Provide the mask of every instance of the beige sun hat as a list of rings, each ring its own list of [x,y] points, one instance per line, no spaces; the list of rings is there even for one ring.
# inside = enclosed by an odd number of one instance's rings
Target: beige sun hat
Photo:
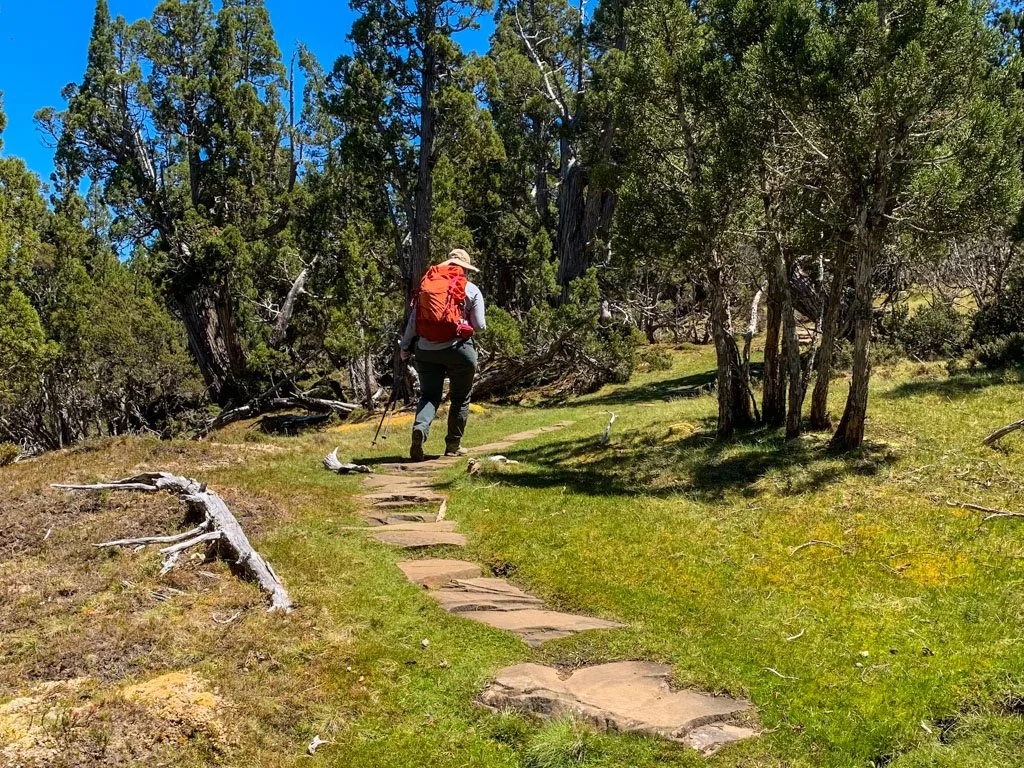
[[[481,271],[472,264],[472,260],[469,254],[466,250],[460,248],[456,248],[449,253],[447,261],[441,263],[442,266],[451,265],[462,267],[463,269],[475,272]]]

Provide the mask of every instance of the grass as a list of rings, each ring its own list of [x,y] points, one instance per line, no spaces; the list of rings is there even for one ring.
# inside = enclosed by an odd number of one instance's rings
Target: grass
[[[746,696],[757,704],[766,735],[721,751],[708,764],[725,767],[1017,766],[1024,751],[1024,528],[1014,519],[978,524],[982,515],[946,505],[951,500],[1021,510],[1023,446],[1011,437],[1001,452],[980,447],[981,436],[1020,416],[1020,385],[1015,375],[947,375],[941,365],[901,365],[880,370],[873,383],[867,448],[849,457],[832,456],[818,434],[787,445],[777,432],[753,431],[728,444],[713,440],[714,400],[700,391],[714,362],[707,348],[678,350],[672,369],[556,407],[487,409],[472,416],[472,444],[567,419],[575,426],[508,450],[518,466],[491,466],[472,479],[458,466],[441,478],[450,496],[449,513],[470,536],[467,559],[476,559],[561,608],[625,621],[628,629],[586,633],[531,650],[504,633],[445,614],[393,567],[400,555],[342,529],[358,518],[358,480],[325,473],[318,459],[338,444],[342,457],[376,460],[403,452],[406,423],[376,452],[367,448],[376,424],[350,425],[298,438],[255,438],[241,425],[204,444],[123,440],[100,443],[0,470],[4,487],[0,556],[0,701],[43,680],[89,677],[99,715],[90,729],[104,731],[107,755],[133,731],[118,693],[124,685],[180,668],[197,671],[228,701],[231,738],[214,745],[199,737],[161,746],[148,729],[140,737],[165,764],[435,766],[696,766],[706,762],[685,749],[653,739],[596,734],[564,720],[544,725],[476,708],[474,697],[498,667],[526,660],[571,665],[640,658],[672,663],[677,683]],[[98,553],[90,543],[124,534],[178,530],[181,513],[173,499],[122,496],[69,497],[43,489],[51,482],[118,477],[146,467],[186,472],[221,490],[301,606],[290,618],[266,616],[259,595],[215,564],[190,563],[161,581],[157,554]],[[597,445],[611,409],[618,415],[609,446]],[[312,759],[304,747],[316,734],[330,742]],[[182,591],[161,602],[151,596],[168,585]],[[241,619],[226,627],[210,620],[241,611]],[[68,764],[105,764],[95,755]]]

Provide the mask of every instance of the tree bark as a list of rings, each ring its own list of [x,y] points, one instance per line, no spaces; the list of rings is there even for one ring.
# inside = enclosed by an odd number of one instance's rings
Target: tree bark
[[[781,368],[780,344],[782,321],[781,292],[773,274],[769,273],[766,307],[766,335],[765,339],[762,408],[763,418],[767,426],[774,428],[780,427],[785,423],[786,409],[786,381]]]
[[[419,27],[420,44],[422,48],[422,59],[419,88],[419,102],[420,122],[417,175],[411,236],[411,248],[410,281],[407,287],[407,298],[411,298],[429,266],[431,259],[431,235],[433,212],[433,172],[436,161],[435,153],[436,115],[434,103],[434,93],[436,85],[436,54],[433,38],[436,32],[436,10],[432,2],[424,2],[422,6]]]
[[[708,275],[712,306],[712,331],[716,348],[718,403],[718,437],[729,438],[734,434],[736,429],[750,426],[753,421],[749,396],[743,378],[742,363],[739,348],[732,333],[729,306],[721,275],[722,269],[717,255],[713,250]]]
[[[194,288],[183,297],[176,300],[177,307],[187,332],[189,347],[206,383],[211,399],[218,404],[224,405],[240,394],[240,378],[246,370],[247,359],[235,326],[233,310],[227,288],[209,285],[201,285]]]
[[[834,352],[839,333],[842,310],[842,297],[846,283],[850,249],[844,237],[840,237],[837,241],[836,255],[832,267],[832,274],[824,325],[821,331],[821,336],[817,369],[817,377],[813,391],[809,422],[811,429],[825,431],[832,428],[832,422],[828,407],[828,399],[832,375]]]
[[[869,394],[868,389],[871,371],[870,360],[870,350],[873,310],[873,269],[880,251],[882,233],[880,225],[872,226],[868,223],[860,225],[857,240],[858,249],[855,278],[855,293],[853,314],[855,333],[852,377],[846,405],[840,424],[831,442],[832,447],[837,450],[852,450],[860,447],[863,443]]]
[[[293,283],[289,290],[276,321],[270,337],[270,347],[277,348],[285,340],[287,329],[293,316],[298,299],[303,292],[310,273],[311,265],[303,268]],[[315,257],[313,262],[315,265]]]

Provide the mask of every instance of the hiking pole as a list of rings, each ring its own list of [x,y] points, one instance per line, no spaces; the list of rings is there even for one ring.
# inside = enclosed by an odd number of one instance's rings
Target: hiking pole
[[[405,377],[408,362],[399,360],[398,377],[393,388],[393,406],[387,420],[382,439],[387,440],[390,434],[393,418],[397,410],[399,395],[399,381],[404,391]]]
[[[382,416],[373,440],[371,446],[374,449],[377,445],[379,436],[384,425],[384,422],[387,417],[389,412],[393,412],[391,407],[397,403],[397,391],[393,386],[392,396],[388,403]]]
[[[397,408],[397,404],[399,397],[399,384],[400,378],[396,378],[392,387],[392,394],[383,414],[371,445],[372,449],[376,447],[379,439],[387,440],[390,431],[391,421]],[[405,361],[402,361],[399,367],[400,376],[404,378]],[[383,427],[387,419],[387,427],[384,431],[383,437],[381,439],[381,432]]]

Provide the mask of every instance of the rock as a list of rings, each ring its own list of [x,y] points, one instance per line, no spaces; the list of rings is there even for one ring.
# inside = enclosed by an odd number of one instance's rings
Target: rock
[[[752,705],[745,700],[715,696],[692,690],[673,691],[670,684],[671,668],[666,665],[644,662],[621,662],[579,669],[565,678],[555,669],[536,664],[522,664],[503,669],[481,695],[481,703],[496,711],[508,709],[550,717],[572,715],[609,731],[639,733],[658,736],[686,744],[705,754],[710,754],[725,744],[757,735],[757,730],[737,719],[751,714]]]
[[[467,612],[464,617],[519,635],[529,646],[534,647],[546,641],[566,637],[579,632],[590,630],[620,628],[626,625],[606,620],[540,609],[529,608],[521,610],[486,610]]]
[[[380,533],[381,528],[392,531],[431,533],[452,532],[457,529],[457,521],[425,522],[411,522],[397,521],[393,524],[388,523],[382,526],[370,527],[359,526],[342,528],[342,530]]]
[[[430,594],[448,613],[459,614],[478,611],[514,611],[543,608],[543,601],[500,579],[477,578],[475,579],[461,579],[444,588],[435,591]]]
[[[364,515],[371,525],[390,526],[406,523],[422,523],[437,522],[435,513],[385,513],[373,515]]]
[[[407,549],[414,549],[446,545],[464,547],[467,542],[466,537],[462,534],[446,531],[398,530],[390,530],[386,526],[373,529],[372,538],[383,543]]]
[[[473,563],[464,561],[447,559],[406,560],[397,564],[410,582],[429,588],[435,588],[444,586],[458,579],[474,579],[481,576],[481,568]]]

